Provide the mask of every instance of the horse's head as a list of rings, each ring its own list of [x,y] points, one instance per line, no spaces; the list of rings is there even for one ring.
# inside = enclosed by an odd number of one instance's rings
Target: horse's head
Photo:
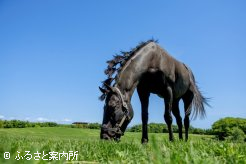
[[[107,94],[104,107],[103,123],[102,124],[100,136],[101,139],[112,140],[110,139],[119,140],[122,135],[123,135],[125,130],[131,119],[129,115],[129,110],[127,105],[124,101],[123,96],[119,89],[115,87],[113,87],[106,85],[106,89],[99,88],[103,94]]]

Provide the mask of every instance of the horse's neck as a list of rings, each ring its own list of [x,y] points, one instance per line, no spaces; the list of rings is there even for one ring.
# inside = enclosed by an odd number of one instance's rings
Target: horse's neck
[[[120,78],[117,80],[115,86],[119,88],[119,89],[122,93],[124,100],[128,103],[130,103],[131,98],[134,91],[138,83],[138,80],[133,80],[137,78],[138,77],[134,77],[137,75],[130,71],[129,73],[129,70],[125,70],[125,72],[121,74]]]
[[[133,56],[129,59],[123,67],[120,72],[117,76],[115,85],[119,88],[123,95],[125,100],[129,103],[130,103],[131,98],[134,91],[137,86],[142,75],[148,71],[148,70],[151,66],[151,60],[156,57],[155,53],[156,54],[158,54],[157,56],[162,56],[158,53],[162,53],[161,49],[160,48],[157,44],[152,42],[143,47]]]
[[[126,102],[130,103],[131,98],[134,91],[137,86],[142,75],[144,73],[147,71],[148,67],[146,60],[146,55],[142,53],[143,54],[136,54],[136,56],[135,56],[126,63],[125,67],[122,68],[122,70],[117,77],[116,83],[115,85],[119,88],[123,95]],[[140,56],[137,56],[138,55]]]

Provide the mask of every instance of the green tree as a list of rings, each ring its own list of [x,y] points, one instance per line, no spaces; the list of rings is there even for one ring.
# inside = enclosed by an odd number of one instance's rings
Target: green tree
[[[243,142],[245,139],[245,135],[243,131],[237,127],[233,127],[235,128],[232,128],[231,133],[229,137],[229,141],[230,140],[234,142]]]
[[[4,121],[0,119],[0,128],[3,128],[4,126]]]
[[[92,123],[88,124],[88,127],[86,128],[93,129],[100,129],[101,127],[102,126],[98,123]]]
[[[244,132],[245,135],[246,131],[246,119],[241,118],[237,118],[227,117],[228,118],[224,118],[217,121],[212,125],[212,129],[214,133],[218,138],[220,140],[225,140],[226,138],[226,137],[230,136],[233,129],[234,128],[236,127]]]
[[[13,128],[13,126],[11,121],[4,120],[4,124],[3,127],[6,128]]]

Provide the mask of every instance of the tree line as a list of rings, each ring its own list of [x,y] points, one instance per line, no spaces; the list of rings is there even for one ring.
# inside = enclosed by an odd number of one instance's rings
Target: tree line
[[[207,129],[195,128],[191,126],[190,125],[189,132],[189,133],[194,134],[213,135],[215,135],[218,140],[222,140],[241,141],[245,141],[246,143],[246,119],[244,118],[240,118],[226,117],[214,122],[211,129]],[[158,123],[152,123],[148,124],[148,132],[153,133],[168,133],[168,129],[166,124]],[[142,125],[136,125],[128,129],[128,131],[133,132],[141,132],[142,130]],[[177,125],[172,125],[173,131],[173,132],[178,133],[178,129]],[[183,131],[184,133],[184,128]]]
[[[168,133],[168,129],[166,124],[162,123],[149,123],[148,126],[148,132],[151,133]],[[212,129],[207,129],[195,128],[191,126],[190,125],[189,132],[189,133],[196,134],[204,134],[209,135],[213,134],[213,133]],[[128,129],[129,132],[142,132],[142,125],[140,124],[138,125],[136,125]],[[178,126],[176,125],[172,125],[172,128],[174,133],[178,133]],[[184,128],[183,131],[184,133]]]
[[[54,127],[58,126],[58,124],[54,122],[31,122],[27,121],[15,120],[0,120],[0,128],[21,128],[36,127]]]
[[[226,117],[214,122],[211,129],[207,129],[195,128],[191,126],[189,130],[189,133],[193,134],[214,135],[220,140],[235,140],[246,141],[246,119],[244,118],[238,118]],[[0,128],[18,128],[39,127],[60,127],[79,128],[96,129],[100,129],[101,125],[98,123],[76,124],[68,125],[62,124],[58,124],[54,122],[33,122],[17,120],[0,120]],[[160,123],[152,123],[148,124],[148,132],[153,133],[168,133],[168,129],[166,124]],[[142,126],[140,123],[139,125],[135,125],[127,129],[128,132],[141,132],[142,130]],[[178,129],[177,125],[173,125],[172,127],[174,132],[178,134]]]
[[[101,125],[98,123],[91,123],[80,125],[82,124],[59,124],[55,122],[33,122],[18,120],[0,120],[0,128],[22,128],[37,127],[62,127],[77,128],[81,128],[96,129],[100,129]]]

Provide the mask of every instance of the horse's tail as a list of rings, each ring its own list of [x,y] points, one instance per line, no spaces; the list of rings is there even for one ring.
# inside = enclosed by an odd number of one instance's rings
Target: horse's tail
[[[185,65],[188,71],[189,71],[189,75],[191,84],[191,89],[193,92],[194,97],[193,98],[192,103],[190,107],[186,112],[186,114],[190,113],[192,109],[192,107],[194,111],[192,115],[192,118],[196,119],[199,114],[200,116],[200,118],[204,118],[206,115],[206,113],[204,105],[210,106],[208,102],[209,98],[205,98],[199,90],[199,88],[196,83],[194,76],[190,68]]]

